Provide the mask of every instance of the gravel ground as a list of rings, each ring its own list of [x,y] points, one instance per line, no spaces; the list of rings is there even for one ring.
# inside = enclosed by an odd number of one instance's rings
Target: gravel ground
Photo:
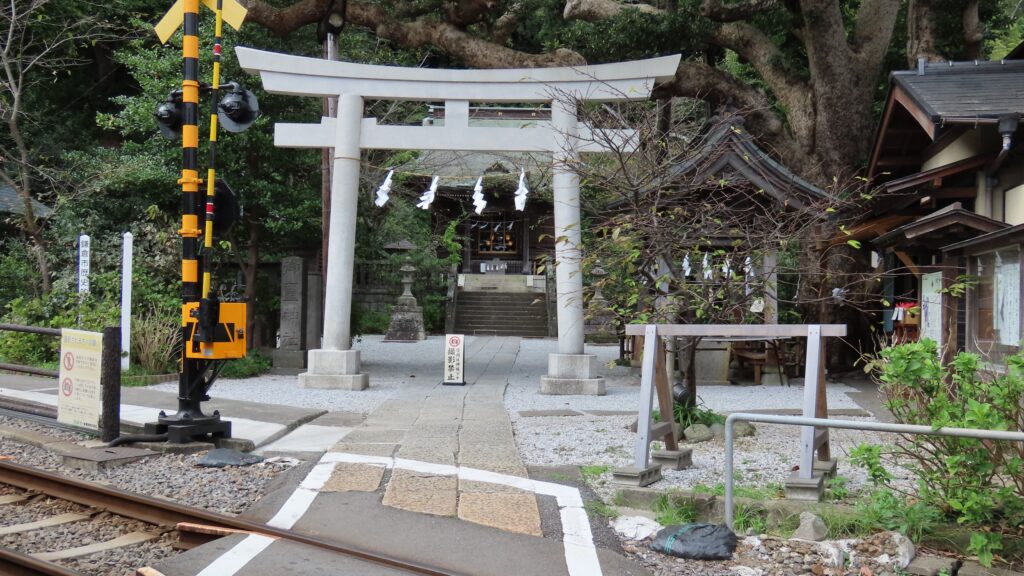
[[[384,343],[382,335],[367,335],[360,338],[352,348],[361,351],[362,370],[370,374],[370,388],[359,391],[304,389],[298,387],[297,376],[269,375],[241,380],[218,379],[215,390],[217,398],[223,398],[307,408],[368,413],[392,396],[401,385],[426,378],[440,379],[445,338],[431,335],[426,341],[415,343]],[[177,383],[164,383],[151,387],[161,391],[177,392]],[[470,336],[466,344],[471,344],[474,337]]]
[[[516,442],[526,465],[554,465],[559,464],[624,466],[632,464],[632,453],[636,435],[627,429],[636,418],[629,416],[600,416],[585,415],[570,417],[535,417],[514,419]],[[798,464],[799,428],[773,425],[758,425],[756,436],[737,439],[735,443],[734,463],[738,485],[755,486],[784,483],[794,465]],[[693,448],[693,467],[682,471],[663,470],[663,480],[651,485],[654,489],[691,488],[699,484],[713,486],[723,481],[724,459],[724,442],[718,438],[708,442],[683,445]],[[839,457],[839,474],[849,479],[848,487],[852,489],[868,488],[870,484],[863,470],[850,465],[845,457],[850,449],[860,443],[883,444],[893,441],[893,436],[877,433],[834,429],[831,436],[833,455]],[[612,494],[611,472],[605,472],[596,483],[599,492],[607,501]],[[909,487],[913,483],[903,470],[890,466],[899,486]]]
[[[555,409],[636,411],[639,407],[639,392],[640,376],[639,369],[613,365],[618,353],[618,346],[587,346],[585,352],[596,355],[600,373],[605,377],[607,392],[606,396],[555,396],[538,394],[539,378],[547,372],[548,354],[557,352],[557,342],[553,340],[525,339],[521,342],[520,352],[509,378],[509,384],[505,396],[505,406],[515,419],[515,412],[527,410],[550,410]],[[751,409],[801,408],[803,396],[803,385],[783,386],[719,386],[700,386],[698,393],[701,402],[710,409],[721,412],[734,412]],[[837,383],[828,385],[829,407],[834,409],[859,408],[858,404],[847,395],[853,388]]]
[[[878,533],[863,540],[851,540],[816,543],[796,540],[785,540],[764,535],[747,537],[740,540],[732,560],[724,561],[707,561],[683,559],[653,551],[649,548],[650,540],[641,542],[625,540],[622,546],[627,555],[643,564],[657,576],[791,576],[811,574],[815,576],[894,576],[905,573],[894,566],[897,550],[893,533]],[[845,558],[848,565],[842,568],[832,566],[828,559],[830,550]]]
[[[523,417],[518,412],[529,410],[577,410],[637,411],[639,402],[639,373],[634,369],[613,365],[618,352],[615,346],[588,346],[586,352],[596,354],[605,376],[608,394],[604,396],[548,396],[537,393],[538,378],[546,371],[547,354],[557,350],[557,343],[549,340],[524,340],[506,390],[505,404],[513,423],[517,445],[525,464],[550,466],[559,464],[625,466],[631,464],[636,435],[628,430],[636,416],[600,416],[589,414],[577,416]],[[783,483],[798,462],[799,427],[758,424],[755,437],[737,439],[735,446],[735,463],[739,484],[755,486]],[[703,386],[698,391],[704,406],[719,412],[734,412],[752,409],[796,409],[802,406],[803,385],[788,386]],[[664,480],[650,486],[656,489],[691,488],[699,484],[711,486],[721,483],[724,466],[724,441],[716,440],[692,445],[694,467],[681,471],[663,471]],[[847,476],[851,489],[866,488],[869,483],[862,469],[851,467],[843,456],[858,443],[891,443],[892,435],[846,430],[832,430],[832,453],[840,458],[840,475]],[[829,408],[860,408],[847,394],[855,389],[834,382],[827,387]],[[611,495],[609,471],[598,482],[599,491],[605,499]],[[902,471],[893,469],[894,474],[900,479]]]
[[[66,441],[76,442],[96,437],[85,434],[67,430],[24,419],[5,416],[0,416],[0,425],[8,427],[32,431],[43,434]]]
[[[61,458],[49,451],[0,438],[0,454],[12,456],[17,463],[60,472],[65,475],[86,480],[105,482],[116,488],[142,494],[170,499],[188,505],[228,514],[239,514],[260,497],[269,481],[286,467],[272,463],[262,463],[247,467],[207,468],[199,467],[195,463],[205,454],[155,456],[96,473],[61,469]]]

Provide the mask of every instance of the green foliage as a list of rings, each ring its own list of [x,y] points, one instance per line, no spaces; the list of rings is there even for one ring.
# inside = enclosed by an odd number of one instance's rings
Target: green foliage
[[[593,482],[612,468],[608,465],[586,465],[580,467],[580,473],[584,480],[588,482]]]
[[[972,537],[971,548],[984,562],[990,562],[993,554],[1001,545],[1001,531],[1014,529],[1024,522],[1024,447],[1011,443],[925,435],[901,436],[895,447],[898,463],[913,473],[918,481],[919,502],[903,514],[927,516],[923,509],[936,510],[943,516],[966,526],[986,528]],[[936,343],[928,339],[888,348],[872,364],[886,399],[886,405],[898,422],[938,427],[952,427],[995,430],[1021,430],[1024,426],[1024,410],[1020,400],[1024,394],[1024,352],[1008,358],[1004,369],[994,370],[985,367],[977,355],[960,352],[948,367],[941,364]],[[855,461],[869,471],[869,476],[882,486],[891,480],[881,469],[881,447],[859,447],[854,451]]]
[[[389,328],[390,322],[390,314],[369,308],[353,302],[352,315],[353,334],[385,334]]]
[[[254,377],[265,373],[270,370],[272,363],[271,359],[265,356],[256,350],[252,350],[243,358],[230,360],[226,361],[224,367],[220,373],[220,377],[225,378],[234,378],[238,379]]]
[[[599,517],[607,520],[616,518],[620,514],[613,507],[598,499],[593,499],[584,501],[584,508],[588,514],[593,517]]]
[[[35,298],[18,298],[10,303],[4,321],[8,323],[51,328],[74,328],[90,331],[100,331],[105,327],[118,326],[120,316],[119,301],[88,294],[82,295],[63,293],[54,293],[46,296]],[[2,331],[0,335],[0,355],[6,362],[28,365],[40,365],[56,361],[60,346],[60,338],[49,336]]]
[[[764,507],[757,505],[737,504],[734,513],[734,531],[741,534],[750,531],[759,534],[767,533],[767,520],[768,514]]]
[[[663,493],[656,500],[653,508],[656,515],[655,520],[663,526],[676,525],[691,523],[697,520],[698,516],[696,508],[692,501],[671,496]]]
[[[179,317],[180,313],[177,306],[152,306],[132,317],[132,336],[131,340],[133,368],[137,366],[146,374],[163,374],[177,371],[177,362],[180,355],[181,330]]]
[[[826,498],[831,501],[835,502],[844,500],[850,496],[851,492],[848,486],[849,479],[841,475],[828,479],[826,482]]]
[[[714,424],[724,424],[726,419],[724,415],[715,412],[699,405],[688,406],[678,403],[674,403],[673,409],[675,421],[679,423],[684,429],[694,424],[703,424],[708,427]]]

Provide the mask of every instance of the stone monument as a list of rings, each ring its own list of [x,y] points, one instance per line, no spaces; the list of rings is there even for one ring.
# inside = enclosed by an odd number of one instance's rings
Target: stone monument
[[[601,280],[609,274],[599,266],[595,266],[589,273],[595,278],[594,293],[588,304],[585,331],[586,341],[598,343],[611,343],[619,341],[615,324],[615,315],[612,311],[610,302],[603,295],[600,285]]]
[[[402,274],[403,294],[398,297],[396,305],[392,307],[390,323],[384,342],[404,342],[417,341],[426,339],[422,308],[418,306],[417,302],[411,291],[413,280],[413,274],[417,271],[408,257],[400,270]]]
[[[281,262],[281,286],[279,342],[273,353],[273,364],[275,368],[301,369],[306,367],[306,314],[307,278],[304,258],[291,256],[283,258]]]

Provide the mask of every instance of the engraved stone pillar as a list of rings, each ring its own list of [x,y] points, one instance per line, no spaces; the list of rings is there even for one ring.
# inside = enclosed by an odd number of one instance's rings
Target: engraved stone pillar
[[[299,257],[284,257],[281,262],[281,283],[279,345],[273,352],[273,364],[275,368],[306,368],[306,273],[304,260]]]

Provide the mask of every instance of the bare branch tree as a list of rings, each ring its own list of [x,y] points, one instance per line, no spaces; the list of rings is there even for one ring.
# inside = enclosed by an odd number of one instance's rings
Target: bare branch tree
[[[50,270],[46,255],[46,242],[42,225],[32,203],[48,188],[52,190],[57,180],[51,168],[37,159],[25,130],[33,120],[30,111],[26,109],[26,97],[43,82],[52,81],[53,76],[71,67],[87,62],[76,54],[75,47],[87,43],[93,43],[109,37],[104,25],[94,18],[58,18],[47,12],[52,5],[51,0],[11,0],[0,5],[0,66],[0,120],[7,126],[7,137],[0,136],[0,182],[14,189],[22,202],[21,229],[31,242],[30,251],[34,256],[41,279],[41,289],[45,294],[51,290]]]

